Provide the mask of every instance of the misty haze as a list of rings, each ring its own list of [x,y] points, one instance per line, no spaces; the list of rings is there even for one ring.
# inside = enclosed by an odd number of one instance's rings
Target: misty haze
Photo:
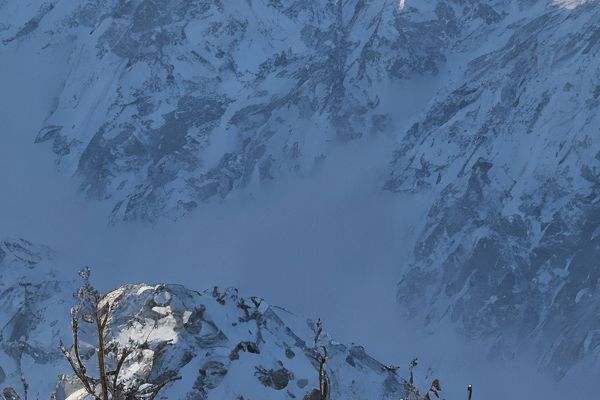
[[[0,400],[57,399],[283,400],[594,399],[600,361],[600,0],[0,0]]]

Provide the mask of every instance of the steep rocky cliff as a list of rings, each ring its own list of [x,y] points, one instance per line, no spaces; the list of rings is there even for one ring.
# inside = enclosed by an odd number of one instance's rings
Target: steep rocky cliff
[[[445,67],[447,50],[466,36],[472,40],[490,29],[486,27],[500,19],[505,6],[503,1],[494,2],[498,10],[478,2],[426,2],[402,5],[396,1],[257,1],[225,2],[217,0],[162,0],[102,1],[91,0],[80,2],[4,2],[0,9],[3,26],[0,39],[8,54],[23,41],[39,43],[39,52],[67,54],[62,87],[35,142],[48,142],[65,170],[76,175],[85,193],[114,203],[112,220],[155,220],[163,216],[177,217],[212,199],[225,198],[233,189],[258,188],[275,178],[315,170],[335,146],[355,139],[368,143],[372,135],[391,134],[399,122],[396,114],[399,103],[410,103],[413,94],[402,84],[418,77],[434,77]]]
[[[468,62],[463,77],[437,98],[408,131],[394,157],[393,174],[386,187],[394,191],[433,192],[435,200],[414,252],[414,261],[400,284],[399,299],[432,323],[445,318],[453,320],[466,335],[496,338],[496,354],[523,351],[534,342],[541,365],[549,365],[559,376],[584,356],[597,357],[600,300],[598,289],[600,269],[598,265],[599,245],[600,122],[598,116],[600,42],[598,32],[599,2],[591,1],[573,8],[555,6],[517,20],[507,27],[507,36],[489,51]],[[423,308],[424,297],[429,305]]]

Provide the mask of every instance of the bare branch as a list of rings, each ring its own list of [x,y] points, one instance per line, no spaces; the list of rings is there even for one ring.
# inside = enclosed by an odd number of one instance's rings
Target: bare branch
[[[321,400],[328,400],[329,396],[329,382],[326,370],[325,369],[325,365],[328,358],[328,354],[326,346],[322,346],[322,353],[319,353],[319,388],[321,395]]]
[[[24,375],[21,375],[21,381],[23,388],[24,400],[28,400],[28,395],[29,385]]]
[[[319,392],[320,400],[329,400],[329,381],[327,373],[325,367],[328,357],[328,353],[327,348],[323,345],[319,350],[318,343],[323,330],[321,318],[317,320],[314,339],[314,350],[316,354],[315,357],[319,364]]]
[[[147,400],[152,400],[156,398],[156,397],[163,388],[168,384],[174,381],[179,380],[182,378],[180,376],[176,376],[171,378],[170,378],[159,384],[155,385],[153,385],[152,389],[147,393],[151,396]],[[137,392],[140,394],[144,394],[145,393]]]
[[[320,318],[317,321],[316,326],[316,330],[314,339],[314,343],[315,347],[317,346],[319,339],[320,341],[320,336],[322,332],[322,322]]]
[[[150,384],[140,379],[135,378],[126,382],[119,382],[124,367],[128,357],[136,351],[150,348],[148,341],[150,335],[156,328],[151,329],[144,343],[131,341],[121,349],[116,341],[109,342],[109,323],[115,304],[102,297],[98,291],[94,289],[89,280],[90,269],[86,268],[81,273],[84,283],[78,292],[79,304],[71,310],[73,345],[71,350],[67,349],[61,341],[60,348],[77,378],[81,383],[85,392],[94,400],[143,400],[154,399],[165,386],[171,382],[182,378],[175,376],[156,384]],[[86,367],[81,357],[80,350],[79,324],[81,320],[94,324],[97,337],[97,345],[96,349],[99,375],[97,379],[86,375]],[[108,370],[109,360],[114,361],[114,370]],[[140,315],[133,315],[132,320],[138,319]]]
[[[126,359],[133,351],[131,348],[125,347],[121,352],[121,354],[117,362],[117,364],[116,368],[114,372],[113,381],[113,390],[116,391],[118,386],[117,387],[119,375]]]
[[[95,391],[92,389],[87,376],[85,374],[79,367],[73,359],[72,355],[70,353],[64,345],[62,341],[60,343],[60,348],[65,357],[69,363],[73,371],[79,380],[82,384],[87,393],[91,396],[96,400],[99,400],[98,396],[96,396]]]
[[[102,396],[103,400],[109,400],[108,378],[106,374],[105,351],[105,332],[107,316],[101,317],[100,312],[98,309],[98,301],[95,305],[96,309],[96,323],[98,338],[98,364],[99,368],[100,382],[102,389]],[[108,312],[105,314],[108,315]]]
[[[73,343],[73,347],[76,359],[78,366],[84,376],[86,373],[86,368],[84,364],[81,359],[79,346],[78,329],[79,324],[78,323],[77,313],[76,309],[72,309],[72,327]]]

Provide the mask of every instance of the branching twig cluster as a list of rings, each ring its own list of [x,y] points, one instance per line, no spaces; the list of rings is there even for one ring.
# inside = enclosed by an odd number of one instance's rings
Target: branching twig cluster
[[[131,356],[149,348],[147,338],[142,344],[131,340],[127,345],[122,346],[115,342],[107,344],[108,323],[113,311],[113,304],[109,301],[103,301],[99,292],[93,288],[89,281],[89,268],[81,272],[84,283],[78,294],[79,302],[71,311],[71,319],[73,344],[69,350],[61,341],[60,348],[86,393],[94,400],[134,400],[139,399],[150,400],[154,399],[164,387],[178,377],[169,378],[159,383],[152,384],[135,379],[122,379],[123,367]],[[94,325],[97,342],[96,346],[98,377],[93,377],[89,375],[81,353],[80,325],[81,321]]]
[[[323,330],[322,325],[321,319],[318,319],[316,324],[314,340],[314,344],[315,358],[319,365],[319,388],[318,392],[319,396],[319,400],[329,400],[330,396],[330,389],[329,378],[325,366],[327,362],[328,356],[328,352],[326,346],[319,346],[319,341]]]
[[[432,396],[435,396],[436,399],[440,399],[440,394],[442,390],[440,382],[438,379],[434,379],[431,384],[429,388],[423,397],[421,397],[421,392],[416,386],[414,382],[414,371],[418,364],[418,359],[414,358],[409,365],[409,379],[405,383],[406,400],[432,400]]]

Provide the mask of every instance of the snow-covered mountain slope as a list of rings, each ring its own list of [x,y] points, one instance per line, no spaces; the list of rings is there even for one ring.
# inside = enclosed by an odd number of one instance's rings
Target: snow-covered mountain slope
[[[598,359],[598,236],[599,100],[598,63],[600,2],[596,0],[344,0],[254,0],[229,2],[217,0],[0,1],[0,57],[19,53],[22,43],[35,44],[41,53],[65,57],[62,89],[35,141],[49,146],[66,174],[73,174],[87,194],[112,204],[112,220],[155,220],[162,217],[178,217],[209,201],[221,199],[237,191],[252,193],[288,175],[313,174],[334,150],[354,141],[369,149],[374,137],[395,136],[398,141],[394,155],[383,153],[379,159],[393,159],[386,190],[413,194],[429,212],[417,229],[419,237],[415,250],[399,289],[400,302],[431,326],[447,318],[465,334],[494,341],[496,355],[505,357],[532,347],[542,367],[550,367],[560,376],[583,358]]]
[[[57,276],[54,261],[55,256],[49,248],[31,243],[22,239],[8,239],[0,242],[0,398],[6,397],[12,400],[7,394],[11,387],[23,396],[23,382],[27,382],[30,386],[29,392],[32,398],[48,398],[56,384],[59,371],[56,367],[63,364],[62,356],[56,345],[69,329],[69,311],[74,302],[73,294],[76,286],[73,282],[60,281]]]
[[[40,52],[65,56],[64,85],[35,141],[50,143],[65,171],[76,174],[85,193],[114,203],[113,220],[152,220],[166,215],[174,218],[213,198],[223,198],[236,188],[252,190],[286,174],[308,173],[317,168],[333,147],[351,140],[367,141],[374,135],[393,132],[403,111],[414,109],[416,97],[405,84],[415,77],[434,77],[445,63],[445,49],[462,36],[476,37],[488,31],[485,27],[500,18],[505,1],[492,2],[499,10],[475,1],[462,2],[426,1],[414,5],[388,1],[336,1],[260,0],[228,2],[204,0],[48,1],[0,2],[0,42],[7,57],[25,41],[37,43]]]
[[[435,200],[414,252],[414,260],[400,285],[399,298],[411,311],[433,324],[446,318],[456,322],[466,335],[494,338],[497,356],[510,356],[534,346],[541,365],[549,366],[560,376],[584,357],[598,359],[600,323],[600,277],[598,228],[600,224],[600,122],[598,115],[600,100],[600,26],[600,2],[590,1],[574,5],[561,4],[517,20],[507,27],[508,35],[498,40],[494,47],[467,63],[461,78],[437,97],[401,140],[387,188],[396,191],[428,192]]]
[[[304,320],[257,297],[243,298],[233,289],[222,291],[216,288],[202,293],[171,285],[125,285],[107,294],[102,300],[112,304],[109,321],[108,340],[123,345],[131,343],[148,343],[143,351],[128,358],[123,367],[122,379],[139,379],[145,382],[160,383],[177,375],[180,379],[168,385],[158,398],[171,399],[304,399],[319,386],[319,366],[314,341],[316,327],[314,321]],[[7,399],[14,392],[24,399],[24,381],[30,398],[47,398],[54,392],[57,400],[63,400],[81,389],[58,347],[60,340],[70,344],[70,309],[75,303],[76,281],[58,281],[52,270],[52,252],[46,248],[21,240],[5,240],[0,245],[0,316],[1,320],[0,361],[0,391]],[[397,399],[405,395],[405,382],[393,371],[371,357],[359,345],[345,346],[322,333],[317,344],[328,349],[326,371],[329,378],[331,399]],[[80,322],[80,345],[82,357],[92,365],[95,358],[93,347],[97,342],[93,325]]]

